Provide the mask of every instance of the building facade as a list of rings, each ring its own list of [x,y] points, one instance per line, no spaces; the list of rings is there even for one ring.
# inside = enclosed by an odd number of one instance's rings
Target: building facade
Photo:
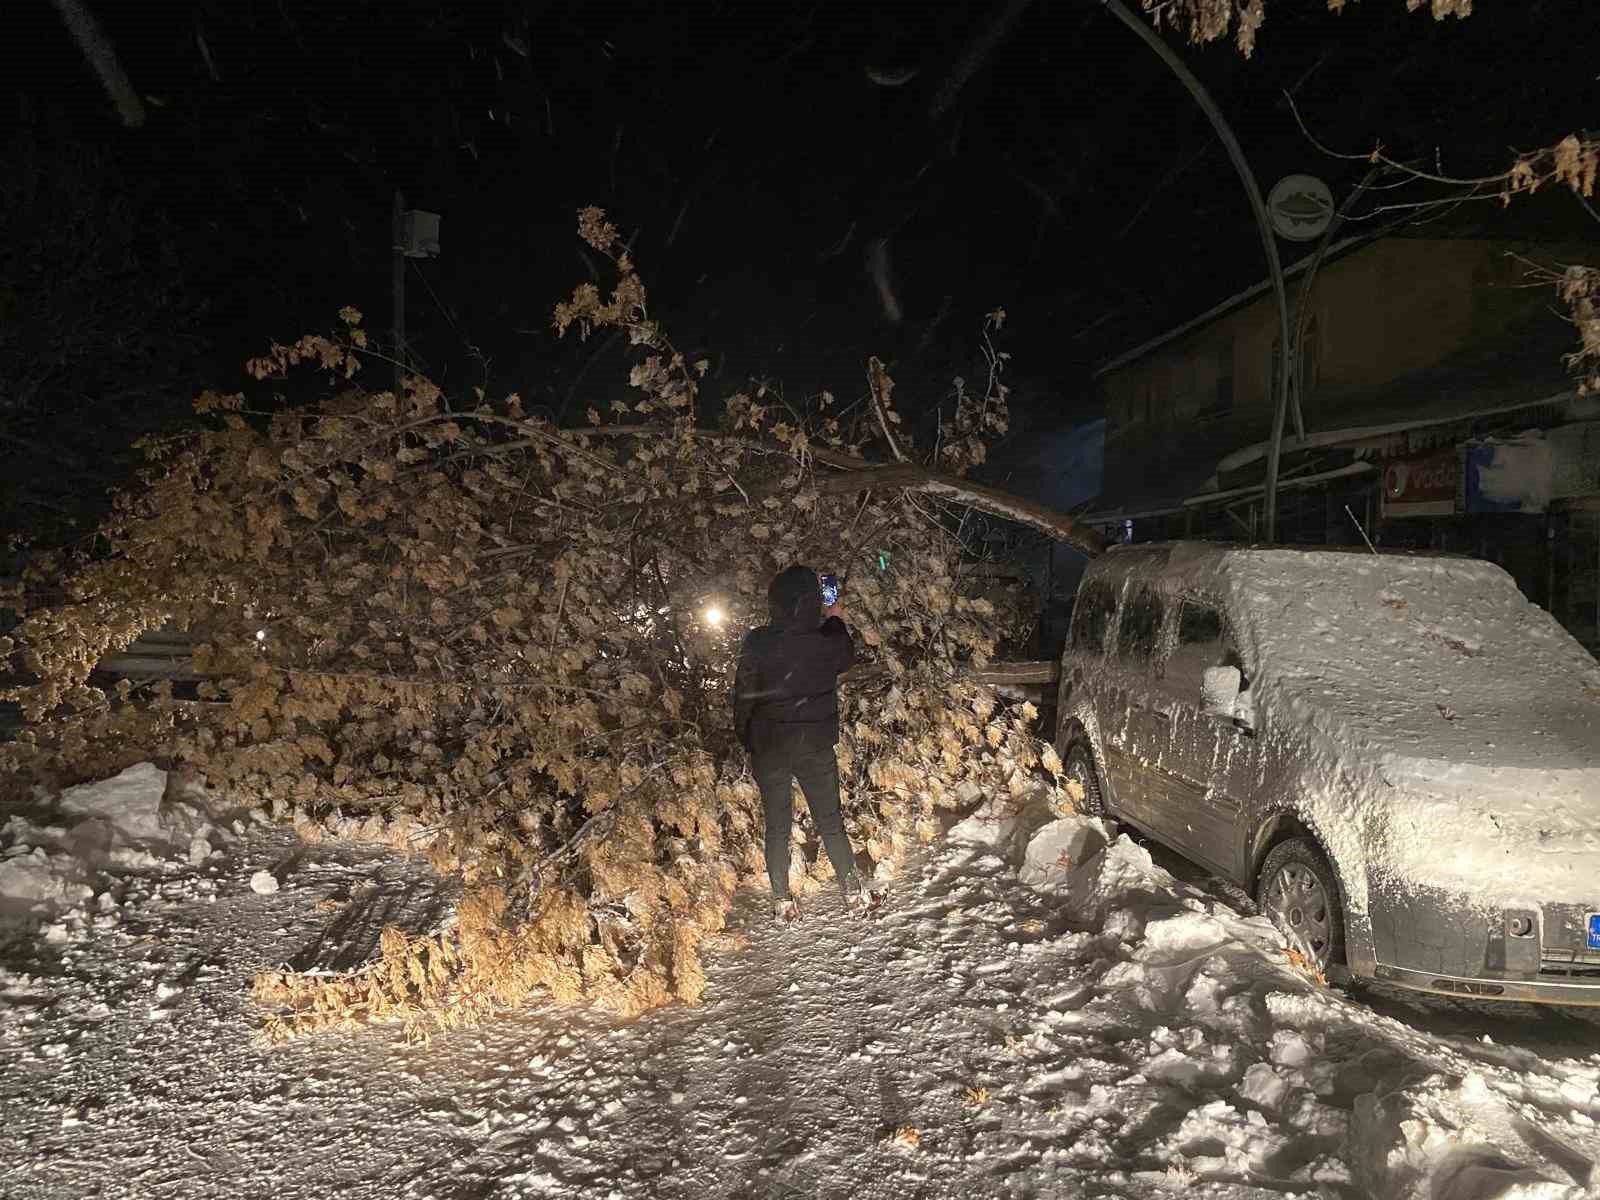
[[[1309,257],[1288,270],[1288,287],[1302,335],[1290,376],[1298,413],[1287,422],[1280,468],[1278,542],[1426,548],[1472,554],[1506,566],[1530,598],[1546,607],[1590,648],[1600,647],[1600,400],[1575,388],[1564,361],[1577,339],[1551,287],[1530,276],[1530,264],[1596,260],[1597,247],[1576,242],[1473,236],[1387,236],[1353,237],[1330,247],[1306,290]],[[1090,517],[1110,539],[1144,541],[1179,536],[1258,541],[1274,407],[1273,382],[1280,347],[1275,299],[1263,283],[1107,364],[1097,375],[1106,411],[1104,488]]]

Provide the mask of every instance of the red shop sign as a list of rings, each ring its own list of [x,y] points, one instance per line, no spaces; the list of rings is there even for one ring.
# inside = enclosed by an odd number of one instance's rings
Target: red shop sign
[[[1455,513],[1461,473],[1459,449],[1451,449],[1413,457],[1392,459],[1385,466],[1383,476],[1383,512],[1388,517],[1447,515]]]

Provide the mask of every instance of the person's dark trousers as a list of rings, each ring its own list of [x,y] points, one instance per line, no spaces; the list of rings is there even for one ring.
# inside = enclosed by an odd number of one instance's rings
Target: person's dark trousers
[[[752,772],[762,795],[765,815],[765,856],[774,897],[789,897],[790,836],[793,816],[791,780],[798,781],[841,887],[857,884],[853,851],[842,827],[837,759],[829,731],[810,726],[769,725],[759,732],[752,755]]]

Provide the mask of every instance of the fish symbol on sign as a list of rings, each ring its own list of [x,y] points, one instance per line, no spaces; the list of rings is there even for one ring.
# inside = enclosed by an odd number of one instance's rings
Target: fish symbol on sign
[[[1295,225],[1311,225],[1320,222],[1329,211],[1329,206],[1317,195],[1309,191],[1295,191],[1279,200],[1275,209]]]

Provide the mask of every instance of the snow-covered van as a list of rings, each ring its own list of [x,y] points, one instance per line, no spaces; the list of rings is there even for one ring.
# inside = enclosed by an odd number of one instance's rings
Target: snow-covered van
[[[1060,684],[1058,751],[1092,808],[1124,821],[1253,893],[1262,909],[1322,968],[1344,961],[1354,974],[1454,996],[1600,1004],[1600,665],[1497,566],[1446,556],[1172,543],[1118,548],[1091,562],[1079,588]]]

